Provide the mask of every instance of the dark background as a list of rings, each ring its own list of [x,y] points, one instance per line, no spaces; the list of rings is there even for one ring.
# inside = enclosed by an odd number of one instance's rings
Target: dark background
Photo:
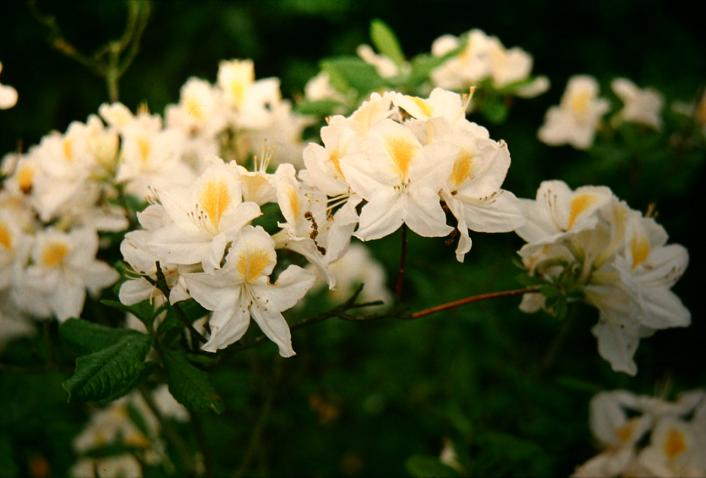
[[[280,76],[285,97],[300,94],[307,79],[317,72],[317,60],[333,54],[353,54],[356,46],[367,41],[369,20],[380,17],[396,31],[407,55],[429,51],[432,41],[443,33],[459,34],[474,27],[499,37],[507,47],[519,46],[535,56],[534,72],[550,77],[552,90],[537,99],[514,103],[508,123],[490,127],[492,137],[507,139],[514,161],[505,186],[521,197],[533,197],[541,179],[565,178],[573,188],[583,184],[607,184],[638,210],[655,201],[672,241],[687,245],[692,264],[676,289],[692,312],[691,328],[662,331],[642,342],[636,358],[640,370],[636,379],[613,373],[599,357],[590,331],[598,312],[582,305],[573,307],[571,324],[558,342],[562,324],[547,315],[527,316],[516,311],[517,300],[480,304],[412,323],[349,324],[332,321],[295,333],[296,358],[281,362],[270,347],[247,354],[216,374],[216,385],[226,400],[227,412],[222,418],[205,418],[211,445],[224,471],[239,466],[262,414],[262,400],[273,400],[250,471],[259,474],[400,476],[410,455],[438,455],[444,437],[452,438],[471,472],[480,476],[563,476],[595,453],[588,429],[587,404],[596,391],[621,387],[642,393],[674,395],[677,391],[706,386],[706,330],[703,301],[704,237],[697,233],[703,217],[703,157],[686,171],[669,155],[627,178],[618,164],[614,170],[594,166],[595,157],[566,148],[548,148],[535,141],[545,110],[558,101],[567,79],[578,72],[597,76],[606,95],[611,78],[624,75],[642,86],[654,86],[669,98],[694,102],[706,78],[706,31],[701,11],[674,1],[516,2],[287,0],[240,2],[156,2],[138,56],[120,83],[121,100],[132,108],[145,101],[154,112],[178,100],[179,88],[190,75],[214,81],[220,59],[253,58],[258,77]],[[72,120],[83,120],[108,98],[102,80],[48,46],[45,31],[21,1],[0,2],[0,59],[4,66],[0,82],[14,86],[21,96],[15,109],[0,112],[0,152],[34,144],[51,129],[63,131]],[[452,251],[436,240],[411,240],[407,300],[414,309],[479,292],[517,287],[514,253],[522,244],[514,235],[472,235],[475,244],[464,265],[454,263]],[[65,418],[29,412],[16,442],[28,444],[17,460],[41,454],[60,470],[70,463],[70,438],[80,424],[76,408],[66,413],[62,390],[46,394],[54,409],[37,399],[29,405]],[[99,2],[38,2],[44,13],[55,15],[67,39],[87,53],[122,33],[125,3],[114,0]],[[397,236],[374,243],[373,250],[393,279],[397,264]],[[312,397],[319,397],[337,409],[335,419],[326,419]],[[52,391],[59,385],[57,376],[41,382]]]

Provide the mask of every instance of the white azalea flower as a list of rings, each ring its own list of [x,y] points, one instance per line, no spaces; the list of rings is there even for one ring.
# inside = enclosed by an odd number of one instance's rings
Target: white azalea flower
[[[423,146],[409,129],[390,120],[381,120],[371,133],[366,149],[365,160],[342,157],[341,167],[352,190],[368,201],[361,211],[359,227],[355,235],[363,240],[377,239],[392,233],[404,223],[419,235],[429,237],[446,236],[452,229],[447,225],[444,212],[440,205],[439,192],[450,173],[455,150],[452,146],[441,143]]]
[[[149,244],[154,254],[166,263],[187,265],[201,263],[206,271],[219,267],[226,247],[242,227],[261,214],[259,207],[254,203],[242,201],[241,185],[235,163],[225,163],[219,158],[214,158],[212,165],[204,171],[194,184],[188,187],[177,187],[158,189],[157,196],[171,222],[152,231]]]
[[[562,97],[560,105],[551,107],[547,112],[544,123],[538,132],[539,139],[544,143],[554,146],[565,144],[569,144],[578,149],[587,149],[592,145],[596,129],[601,118],[610,108],[609,102],[605,99],[598,97],[599,88],[596,80],[592,77],[585,75],[578,75],[571,78]]]
[[[504,141],[497,142],[490,139],[487,130],[464,119],[458,123],[456,128],[452,129],[442,120],[427,126],[437,140],[446,142],[456,147],[456,152],[452,168],[443,189],[441,196],[458,222],[457,229],[460,235],[459,243],[456,252],[457,261],[462,262],[472,243],[468,233],[469,229],[480,232],[509,232],[524,224],[525,219],[520,209],[518,201],[512,193],[501,188],[510,165],[510,154]]]
[[[21,303],[26,305],[31,302],[39,301],[34,307],[45,307],[61,321],[80,315],[85,299],[86,289],[94,295],[118,279],[118,273],[106,264],[95,259],[98,246],[98,237],[94,230],[84,228],[65,233],[50,228],[37,234],[32,252],[33,264],[27,269],[26,280],[37,293],[32,295],[28,289],[26,296],[21,298]]]
[[[286,222],[278,224],[284,229],[274,236],[277,247],[292,250],[304,256],[317,267],[326,278],[331,288],[335,286],[335,277],[327,266],[340,258],[347,248],[358,218],[355,209],[357,201],[349,200],[332,214],[326,195],[317,190],[305,187],[296,179],[294,167],[284,164],[279,167],[275,174],[277,193],[277,200]]]
[[[578,477],[617,476],[622,474],[632,466],[636,458],[636,447],[637,443],[651,427],[652,423],[649,417],[643,416],[628,418],[627,409],[635,409],[637,397],[626,391],[601,392],[591,400],[590,409],[590,418],[591,430],[604,451],[577,468],[572,476]]]
[[[383,78],[395,77],[401,73],[400,69],[394,61],[386,56],[375,53],[373,49],[368,44],[361,44],[356,49],[357,55],[364,61],[374,67],[378,74]]]
[[[270,108],[281,101],[278,79],[272,78],[255,81],[254,63],[250,60],[221,61],[218,72],[218,84],[222,91],[226,103],[235,110],[234,123],[239,128],[261,128],[266,127],[272,122]]]
[[[656,90],[650,89],[641,89],[628,79],[622,78],[612,80],[611,87],[615,94],[620,98],[623,103],[623,108],[617,115],[622,121],[640,123],[651,127],[657,130],[661,129],[662,122],[660,114],[664,104],[663,97]]]
[[[8,109],[13,107],[17,103],[18,95],[16,89],[10,86],[6,85],[0,84],[0,109]],[[2,72],[2,64],[0,61],[0,72]]]
[[[703,440],[704,428],[698,429],[698,422],[689,423],[672,417],[665,417],[657,422],[651,437],[650,445],[644,449],[637,459],[644,471],[644,475],[672,478],[683,477],[706,477],[706,457],[703,452],[706,448],[706,444]]]
[[[347,102],[347,98],[332,86],[330,76],[325,72],[320,72],[309,80],[307,82],[304,88],[304,94],[306,99],[310,101],[333,100],[343,103]]]
[[[276,343],[282,357],[294,356],[289,327],[281,312],[294,306],[305,294],[315,281],[314,275],[297,266],[291,265],[281,273],[274,284],[269,281],[276,262],[276,255],[272,238],[260,227],[246,226],[234,242],[222,268],[208,273],[186,273],[184,277],[190,295],[200,304],[214,313],[209,321],[211,334],[207,343],[202,348],[207,351],[213,352],[226,347],[241,338],[247,330],[252,316],[266,336]]]
[[[213,136],[225,127],[227,118],[222,104],[220,92],[208,82],[197,78],[190,78],[180,89],[180,102],[176,105],[169,105],[166,109],[165,114],[167,125],[181,129],[189,135]]]
[[[517,229],[517,234],[529,243],[551,243],[568,232],[576,232],[594,227],[598,221],[597,211],[609,204],[612,199],[612,192],[607,187],[597,186],[583,186],[573,191],[562,181],[553,180],[542,182],[537,192],[535,200],[520,199],[520,204],[527,220],[525,225]]]

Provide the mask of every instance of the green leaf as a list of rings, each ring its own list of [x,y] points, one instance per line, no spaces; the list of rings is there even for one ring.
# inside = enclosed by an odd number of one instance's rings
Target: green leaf
[[[121,329],[113,328],[94,323],[78,318],[71,318],[61,324],[59,328],[59,333],[62,339],[69,345],[71,349],[81,355],[91,354],[107,348],[113,345],[123,337],[133,335],[144,335],[136,331],[128,329]]]
[[[295,108],[296,112],[303,115],[309,115],[323,117],[335,114],[337,110],[343,106],[340,102],[332,100],[318,100],[316,101],[303,101],[297,104]]]
[[[182,353],[174,351],[166,351],[163,355],[169,389],[174,398],[189,409],[198,412],[211,410],[217,413],[223,412],[223,403],[210,382],[207,373],[193,366]]]
[[[112,345],[97,352],[79,357],[76,361],[76,369],[74,375],[61,384],[69,395],[69,400],[76,399],[82,401],[108,401],[118,398],[131,390],[141,377],[141,373],[145,367],[145,359],[151,347],[152,342],[149,336],[139,333],[131,333],[123,336]]]
[[[321,63],[322,70],[326,72],[331,79],[332,85],[341,92],[345,93],[352,89],[362,96],[370,92],[381,88],[385,86],[385,82],[378,74],[373,66],[356,57],[340,57],[326,60]]]
[[[105,300],[100,300],[100,303],[109,307],[134,315],[144,322],[145,321],[151,321],[154,317],[155,311],[151,303],[147,300],[129,306],[115,300],[103,299]]]
[[[402,51],[396,36],[390,27],[381,20],[376,19],[371,22],[370,31],[370,36],[373,44],[379,53],[389,58],[399,66],[403,65],[405,62],[405,57]]]
[[[433,456],[425,455],[414,455],[406,459],[405,466],[409,474],[416,478],[452,478],[460,476],[455,470],[440,462],[439,459]]]

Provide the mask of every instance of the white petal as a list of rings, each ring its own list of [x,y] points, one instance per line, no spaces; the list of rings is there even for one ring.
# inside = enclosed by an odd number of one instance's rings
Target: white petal
[[[151,297],[155,287],[142,277],[141,278],[126,281],[121,285],[118,296],[121,303],[128,305],[133,305],[148,299]]]
[[[667,288],[657,287],[646,290],[641,296],[641,303],[643,311],[638,318],[643,325],[656,329],[660,329],[674,327],[687,327],[690,323],[691,315],[689,310],[685,307],[677,295]]]
[[[238,303],[236,307],[215,311],[212,315],[209,321],[211,329],[211,334],[208,341],[201,348],[208,352],[216,352],[217,350],[225,348],[240,339],[246,332],[248,328],[250,320],[249,312],[242,303]]]
[[[50,299],[50,304],[59,321],[62,322],[71,317],[76,317],[80,316],[84,304],[86,292],[82,284],[77,284],[63,283],[60,289],[54,292]]]
[[[593,334],[598,340],[598,350],[600,355],[611,364],[612,369],[617,372],[624,372],[632,376],[636,375],[637,371],[637,367],[633,359],[634,354],[639,344],[640,336],[632,331],[632,327],[622,324],[611,324],[601,319],[591,330]]]
[[[291,265],[284,271],[279,276],[274,285],[260,285],[252,286],[253,292],[258,302],[269,309],[280,311],[284,311],[294,306],[306,293],[313,285],[316,279],[314,274],[296,265]]]
[[[251,307],[252,317],[257,323],[264,334],[278,346],[280,356],[287,358],[296,355],[292,347],[291,334],[289,327],[281,312],[266,307],[254,302]]]
[[[188,293],[201,305],[205,308],[212,311],[231,309],[235,308],[241,294],[241,288],[234,281],[232,276],[235,275],[228,269],[224,268],[213,272],[209,274],[205,273],[186,273],[182,275],[187,288]]]
[[[498,195],[489,200],[481,201],[465,201],[463,202],[465,222],[471,230],[490,233],[512,231],[525,224],[525,219],[520,210],[517,198],[510,191],[501,190]]]
[[[408,198],[404,219],[405,223],[417,234],[424,237],[442,237],[447,235],[454,229],[446,224],[446,216],[440,204],[440,198],[438,192],[432,189],[425,187],[415,188],[408,191]]]
[[[405,196],[394,192],[390,189],[386,189],[377,191],[370,199],[368,203],[362,209],[359,221],[359,228],[354,235],[364,241],[369,240],[378,239],[392,233],[400,227],[404,221],[405,205],[407,201]]]

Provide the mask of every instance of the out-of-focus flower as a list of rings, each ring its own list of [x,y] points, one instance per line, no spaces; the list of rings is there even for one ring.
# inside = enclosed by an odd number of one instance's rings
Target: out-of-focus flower
[[[611,86],[612,90],[620,99],[623,103],[623,108],[618,114],[618,118],[622,121],[640,123],[651,127],[657,130],[661,129],[662,123],[660,114],[664,104],[663,96],[653,89],[641,89],[630,80],[623,78],[617,78],[612,81]]]
[[[18,94],[15,88],[7,85],[0,84],[0,109],[7,109],[11,108],[16,105],[18,98]],[[0,72],[2,72],[2,64],[0,61]]]
[[[682,394],[677,402],[668,402],[659,398],[635,395],[626,391],[618,390],[598,393],[591,401],[590,408],[591,430],[602,450],[599,454],[577,468],[572,476],[579,477],[614,477],[649,476],[670,478],[706,476],[706,458],[703,453],[706,442],[706,422],[702,421],[706,408],[706,393],[700,390]]]
[[[587,149],[592,145],[597,127],[602,116],[608,111],[610,106],[608,100],[598,97],[599,89],[598,84],[594,78],[586,75],[578,75],[571,78],[562,97],[560,105],[551,107],[547,112],[544,123],[538,132],[539,139],[544,143],[554,146],[568,144],[578,149]]]

